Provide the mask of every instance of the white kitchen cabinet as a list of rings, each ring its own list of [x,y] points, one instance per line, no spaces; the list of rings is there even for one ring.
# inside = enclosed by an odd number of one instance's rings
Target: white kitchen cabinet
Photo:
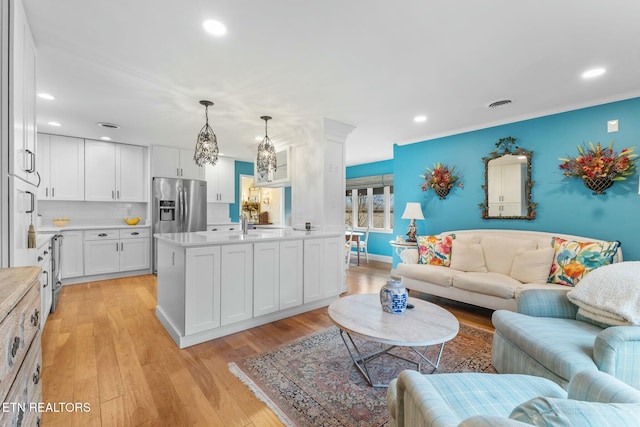
[[[150,265],[150,245],[148,228],[139,228],[134,230],[130,229],[117,229],[89,230],[85,231],[84,244],[84,251],[85,263],[84,274],[88,276],[92,275],[113,273],[125,271],[148,269]]]
[[[37,184],[36,164],[37,160],[36,150],[36,49],[34,41],[24,9],[22,1],[12,1],[10,9],[9,39],[11,46],[9,50],[9,68],[10,94],[9,119],[12,124],[10,131],[9,158],[9,173],[33,184]]]
[[[204,166],[207,185],[207,203],[235,203],[235,160],[228,158],[220,157],[214,167],[208,164]]]
[[[150,267],[150,236],[148,227],[147,229],[120,229],[119,234],[120,239],[119,266],[119,271],[127,271],[147,269]]]
[[[191,334],[205,331],[221,326],[221,251],[220,247],[201,247],[187,249],[186,264],[184,274],[186,285],[184,298],[185,316],[185,334]],[[174,283],[170,285],[179,288],[178,283]]]
[[[304,279],[303,300],[305,304],[311,302],[322,299],[323,297],[323,272],[324,266],[323,261],[324,245],[322,239],[308,239],[304,241]]]
[[[62,231],[63,238],[61,248],[61,256],[62,262],[60,268],[61,274],[61,278],[65,279],[84,276],[84,256],[83,245],[84,247],[83,231],[79,230]]]
[[[51,310],[53,296],[52,289],[53,286],[51,274],[51,240],[47,239],[41,243],[37,250],[37,256],[38,266],[42,269],[39,277],[40,285],[41,307],[41,313],[40,329],[43,330],[48,316]]]
[[[222,326],[253,318],[253,244],[239,244],[221,246],[221,301],[225,301],[221,306],[221,324]]]
[[[176,178],[205,180],[205,168],[197,165],[193,159],[194,152],[191,150],[180,149],[178,148],[154,145],[152,148],[152,177],[159,177]]]
[[[300,306],[303,302],[303,240],[290,240],[280,242],[279,277],[279,306],[281,310],[293,307]]]
[[[118,230],[87,230],[85,233],[84,250],[85,266],[84,272],[86,276],[100,274],[114,273],[119,271],[120,247],[119,235]]]
[[[492,184],[488,186],[487,194],[488,202],[488,215],[497,217],[502,216],[524,216],[527,214],[525,181],[526,183],[526,163],[520,162],[516,163],[493,165],[487,167],[487,181]]]
[[[303,300],[305,304],[307,303],[326,298],[339,295],[344,282],[344,272],[342,259],[344,248],[344,238],[327,238],[325,239],[309,239],[304,241],[304,293]]]
[[[276,171],[270,174],[261,175],[257,169],[257,165],[254,164],[254,181],[256,186],[263,187],[281,187],[291,185],[291,152],[289,147],[281,151],[276,152],[277,166]]]
[[[38,146],[37,167],[41,180],[38,190],[38,200],[84,200],[84,185],[85,181],[84,170],[84,139],[38,133]]]
[[[85,144],[85,200],[90,201],[146,202],[146,167],[144,147],[129,145],[87,140]]]
[[[253,279],[254,283],[253,302],[253,316],[258,316],[271,313],[279,310],[280,278],[280,242],[262,242],[254,244],[254,274]]]

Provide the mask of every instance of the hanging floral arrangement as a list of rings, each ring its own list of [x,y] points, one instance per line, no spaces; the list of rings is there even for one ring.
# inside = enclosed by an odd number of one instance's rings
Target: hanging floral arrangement
[[[599,142],[595,145],[590,142],[587,147],[578,146],[578,157],[559,158],[562,162],[559,166],[565,176],[570,177],[578,177],[582,179],[584,184],[596,194],[604,194],[604,190],[612,186],[615,181],[620,181],[633,174],[635,170],[635,159],[639,156],[633,153],[634,148],[625,148],[620,153],[616,153],[613,149],[613,140],[608,147],[602,147]]]
[[[440,199],[445,199],[451,189],[457,182],[459,178],[455,169],[455,166],[450,167],[439,162],[431,168],[426,167],[426,173],[420,176],[424,179],[424,183],[421,186],[422,191],[426,191],[433,189]],[[462,186],[461,182],[459,185]]]

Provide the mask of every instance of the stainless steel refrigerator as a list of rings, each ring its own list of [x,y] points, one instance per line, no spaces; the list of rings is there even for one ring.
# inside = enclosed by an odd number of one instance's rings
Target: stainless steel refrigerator
[[[153,234],[160,233],[172,233],[206,231],[207,203],[207,181],[169,178],[153,177],[153,210],[152,214]],[[157,255],[156,242],[154,237],[153,242],[153,252],[154,256],[153,271],[157,273]]]

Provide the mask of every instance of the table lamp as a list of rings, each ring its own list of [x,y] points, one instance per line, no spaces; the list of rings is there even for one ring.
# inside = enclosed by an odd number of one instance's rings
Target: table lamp
[[[416,219],[424,220],[425,219],[423,215],[420,203],[412,202],[407,202],[404,213],[402,215],[401,219],[411,219],[408,229],[406,241],[411,242],[416,242],[416,225],[415,223]]]

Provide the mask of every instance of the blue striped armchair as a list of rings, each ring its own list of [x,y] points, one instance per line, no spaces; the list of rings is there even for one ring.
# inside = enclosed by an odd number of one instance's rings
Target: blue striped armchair
[[[566,391],[554,382],[547,379],[528,375],[508,374],[462,373],[424,375],[417,372],[406,370],[390,383],[387,393],[391,427],[514,427],[534,425],[542,426],[601,427],[613,427],[637,425],[640,411],[640,391],[635,389],[607,374],[594,370],[580,372],[571,379]]]
[[[492,363],[496,370],[501,373],[534,375],[548,378],[565,388],[575,373],[585,370],[599,370],[607,373],[640,390],[640,326],[606,326],[577,315],[577,306],[570,302],[564,290],[552,290],[530,289],[522,292],[518,298],[517,312],[498,310],[494,312],[492,319],[495,330],[492,348]]]

